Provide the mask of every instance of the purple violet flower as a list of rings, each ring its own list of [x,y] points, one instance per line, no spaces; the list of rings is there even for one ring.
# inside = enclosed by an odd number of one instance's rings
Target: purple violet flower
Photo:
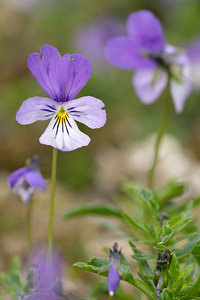
[[[142,10],[130,15],[127,21],[127,28],[128,36],[123,36],[112,38],[108,43],[106,47],[106,55],[109,62],[115,66],[121,68],[136,70],[133,80],[133,85],[138,96],[143,104],[152,104],[160,95],[166,86],[169,80],[170,89],[176,112],[179,113],[183,110],[185,100],[191,92],[193,87],[190,77],[190,64],[187,55],[179,49],[165,43],[165,41],[161,24],[152,12],[146,10]]]
[[[111,37],[119,35],[124,33],[123,27],[119,20],[115,19],[111,17],[102,17],[75,32],[73,40],[76,50],[81,53],[92,61],[92,64],[94,64],[98,67],[97,71],[101,70],[106,64],[104,53],[104,49],[106,44]]]
[[[23,300],[55,300],[62,299],[63,294],[61,280],[61,271],[60,258],[57,253],[53,252],[53,254],[50,260],[46,252],[45,253],[43,250],[36,254],[32,261],[32,266],[30,270],[27,278],[28,284],[28,289],[27,294]]]
[[[106,112],[101,109],[105,106],[102,101],[93,97],[89,96],[82,97],[74,100],[75,97],[88,81],[92,72],[92,67],[89,61],[81,55],[75,54],[66,54],[62,57],[56,48],[46,45],[41,48],[41,53],[33,53],[28,58],[28,66],[33,75],[44,90],[48,94],[50,98],[44,97],[32,97],[23,102],[16,116],[16,120],[23,125],[34,123],[35,121],[52,119],[39,140],[41,144],[49,145],[63,151],[70,151],[89,144],[90,138],[85,134],[80,131],[75,121],[78,121],[93,129],[102,127],[106,121]]]
[[[8,179],[8,183],[9,185],[12,189],[14,193],[14,194],[19,195],[23,203],[24,203],[28,202],[33,195],[37,187],[38,188],[42,188],[40,189],[44,191],[46,190],[46,186],[44,178],[41,175],[38,168],[39,166],[39,161],[37,156],[35,156],[29,161],[28,166],[20,168],[12,173],[11,174]]]
[[[110,264],[108,276],[108,289],[110,296],[113,296],[119,284],[120,280],[120,265],[122,256],[121,251],[118,251],[118,245],[115,241],[114,247],[113,245],[113,249],[114,250],[110,249]]]

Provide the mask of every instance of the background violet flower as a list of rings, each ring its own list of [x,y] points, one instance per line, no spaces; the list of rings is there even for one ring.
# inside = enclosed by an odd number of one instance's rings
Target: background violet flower
[[[33,53],[28,58],[28,66],[33,75],[41,86],[49,96],[51,98],[41,97],[36,97],[30,98],[23,102],[16,115],[16,119],[21,125],[30,124],[39,120],[46,120],[51,119],[50,123],[40,138],[40,143],[45,144],[64,151],[70,151],[89,144],[90,138],[85,134],[80,131],[75,121],[78,121],[93,129],[102,127],[106,121],[106,112],[101,109],[105,106],[102,101],[93,97],[89,96],[82,97],[75,100],[73,99],[85,85],[90,77],[92,71],[92,67],[89,61],[81,55],[75,54],[66,54],[62,57],[56,48],[46,45],[41,48],[42,59],[39,53]]]
[[[38,169],[38,160],[37,156],[34,156],[27,167],[23,167],[15,171],[9,176],[8,181],[9,186],[10,186],[15,194],[20,196],[21,200],[25,203],[28,202],[33,195],[37,187],[38,188],[42,188],[40,189],[44,191],[46,190],[46,186],[44,178],[41,175]]]
[[[113,296],[119,284],[120,280],[120,265],[122,256],[121,251],[118,251],[118,245],[115,241],[114,247],[113,245],[113,249],[114,250],[110,249],[110,264],[108,276],[108,289],[110,296]]]
[[[162,27],[159,21],[151,11],[142,10],[130,15],[127,21],[127,28],[128,36],[123,36],[112,38],[108,43],[106,47],[106,55],[109,62],[115,66],[127,69],[136,70],[133,80],[133,85],[138,96],[143,104],[151,104],[158,98],[163,90],[166,86],[169,79],[170,89],[176,112],[178,113],[182,112],[185,100],[192,90],[192,83],[190,79],[190,65],[187,55],[177,48],[166,44],[163,33]]]

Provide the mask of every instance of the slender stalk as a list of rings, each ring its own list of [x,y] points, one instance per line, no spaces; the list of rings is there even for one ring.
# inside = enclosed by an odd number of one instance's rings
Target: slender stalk
[[[167,92],[165,96],[164,106],[164,110],[162,120],[155,144],[154,152],[154,156],[152,166],[149,172],[148,182],[148,186],[150,189],[154,189],[155,172],[158,159],[159,152],[161,143],[161,141],[167,128],[169,119],[170,113],[171,100]],[[168,91],[168,88],[167,89]]]
[[[26,206],[27,208],[27,237],[28,253],[28,264],[30,264],[31,255],[32,249],[32,225],[33,209],[33,199],[31,198],[27,204]]]
[[[57,157],[57,149],[55,148],[53,148],[52,159],[52,164],[51,183],[51,193],[50,204],[49,223],[48,242],[48,253],[50,259],[52,254],[53,238],[53,234],[54,216],[55,196],[56,182],[56,175]]]

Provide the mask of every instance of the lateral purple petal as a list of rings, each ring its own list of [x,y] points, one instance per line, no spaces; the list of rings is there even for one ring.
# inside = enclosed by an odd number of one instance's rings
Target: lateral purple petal
[[[112,263],[109,269],[108,280],[108,288],[109,294],[110,292],[112,296],[113,295],[117,288],[119,284],[120,280],[120,276],[116,271],[114,267],[114,263]]]
[[[18,180],[22,177],[24,176],[24,175],[28,170],[28,168],[27,167],[23,167],[19,169],[11,173],[11,174],[8,179],[8,183],[11,188],[13,188],[13,187]]]
[[[16,115],[16,118],[17,122],[23,125],[34,123],[35,121],[42,120],[46,120],[52,118],[52,117],[56,112],[56,106],[58,105],[57,102],[48,98],[38,97],[33,97],[24,101],[18,111]]]
[[[44,179],[38,171],[33,170],[29,170],[26,174],[25,172],[24,178],[29,185],[35,188],[42,188],[40,189],[44,191],[46,190],[46,186],[45,181]]]
[[[81,98],[66,102],[64,106],[67,112],[68,111],[70,115],[73,119],[82,123],[93,129],[102,127],[105,124],[106,120],[106,111],[101,109],[104,107],[104,103],[100,100],[96,98],[88,96]]]
[[[157,17],[151,12],[146,10],[142,10],[135,13],[132,13],[129,17],[127,23],[127,27],[128,33],[130,37],[138,46],[141,50],[143,50],[147,51],[151,53],[158,53],[164,51],[165,45],[165,41],[161,24]]]
[[[154,68],[157,64],[152,60],[148,58],[141,55],[141,51],[142,49],[132,40],[130,38],[121,36],[122,37],[113,38],[110,40],[106,46],[105,51],[106,56],[108,61],[115,66],[121,68],[129,69]]]
[[[92,67],[90,63],[87,59],[80,55],[76,54],[66,54],[62,58],[57,49],[49,45],[46,45],[41,48],[42,59],[39,53],[34,53],[29,56],[28,61],[28,66],[33,75],[37,80],[40,85],[53,100],[62,102],[73,99],[76,95],[84,86],[87,82],[91,75],[92,71]]]
[[[133,78],[133,85],[138,96],[143,104],[150,104],[154,102],[160,95],[167,84],[168,78],[167,73],[161,70],[155,69],[153,70],[138,70],[135,74]],[[157,74],[155,73],[158,72]]]

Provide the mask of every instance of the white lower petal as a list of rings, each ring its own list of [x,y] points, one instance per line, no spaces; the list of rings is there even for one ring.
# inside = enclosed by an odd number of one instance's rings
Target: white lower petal
[[[74,150],[83,146],[87,146],[90,142],[90,138],[85,134],[80,131],[75,121],[68,115],[68,118],[66,123],[60,124],[56,121],[56,116],[51,120],[48,126],[45,131],[39,139],[40,143],[52,146],[62,151],[69,151]]]
[[[182,64],[182,71],[181,82],[176,81],[175,79],[171,79],[170,83],[170,87],[171,93],[175,108],[175,110],[177,113],[181,113],[183,109],[184,105],[185,102],[187,98],[192,91],[193,90],[193,86],[191,76],[191,71],[190,66],[187,62],[186,59],[182,58],[182,60],[184,64]]]
[[[167,84],[168,78],[167,74],[165,71],[158,69],[148,69],[146,70],[139,70],[135,72],[133,79],[133,85],[138,96],[143,104],[150,104],[154,102],[160,95]]]

